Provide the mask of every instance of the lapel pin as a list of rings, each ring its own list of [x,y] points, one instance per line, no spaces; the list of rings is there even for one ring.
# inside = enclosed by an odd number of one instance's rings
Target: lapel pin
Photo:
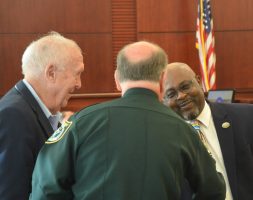
[[[230,127],[230,123],[229,122],[225,122],[223,123],[222,124],[222,128],[229,128]]]

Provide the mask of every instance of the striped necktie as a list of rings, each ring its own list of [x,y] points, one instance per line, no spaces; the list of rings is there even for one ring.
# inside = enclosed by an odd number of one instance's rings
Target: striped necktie
[[[209,154],[212,155],[211,152],[208,147],[208,143],[206,137],[201,130],[200,126],[201,122],[200,121],[196,119],[197,120],[194,120],[190,121],[190,123],[197,132],[200,139],[206,148]]]

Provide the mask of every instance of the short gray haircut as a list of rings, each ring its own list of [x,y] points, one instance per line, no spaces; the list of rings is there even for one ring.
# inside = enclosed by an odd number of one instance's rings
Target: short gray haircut
[[[168,63],[168,60],[167,55],[163,49],[157,45],[153,43],[145,41],[140,41],[150,44],[155,47],[155,49],[152,53],[152,54],[149,58],[143,59],[135,63],[130,61],[125,54],[125,50],[132,44],[127,45],[120,50],[117,56],[117,70],[120,82],[128,81],[129,80],[134,81],[143,80],[155,82],[158,82],[160,78],[162,72],[165,68]]]
[[[55,65],[59,69],[64,69],[68,63],[72,59],[68,49],[73,48],[77,49],[82,52],[80,48],[75,41],[68,39],[56,32],[49,32],[48,34],[32,42],[26,49],[23,54],[22,59],[22,73],[25,75],[38,77],[42,73],[44,69],[47,65]]]

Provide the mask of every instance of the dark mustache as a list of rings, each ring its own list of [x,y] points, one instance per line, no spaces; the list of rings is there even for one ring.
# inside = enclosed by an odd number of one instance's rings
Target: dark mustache
[[[180,106],[183,106],[193,101],[192,98],[189,98],[185,99],[181,99],[177,100],[177,104]]]

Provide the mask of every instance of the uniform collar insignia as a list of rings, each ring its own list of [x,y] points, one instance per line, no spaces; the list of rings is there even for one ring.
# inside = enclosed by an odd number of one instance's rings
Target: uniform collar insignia
[[[53,134],[53,135],[44,143],[49,144],[55,143],[62,139],[65,134],[69,129],[72,124],[73,123],[69,121],[65,121]]]

